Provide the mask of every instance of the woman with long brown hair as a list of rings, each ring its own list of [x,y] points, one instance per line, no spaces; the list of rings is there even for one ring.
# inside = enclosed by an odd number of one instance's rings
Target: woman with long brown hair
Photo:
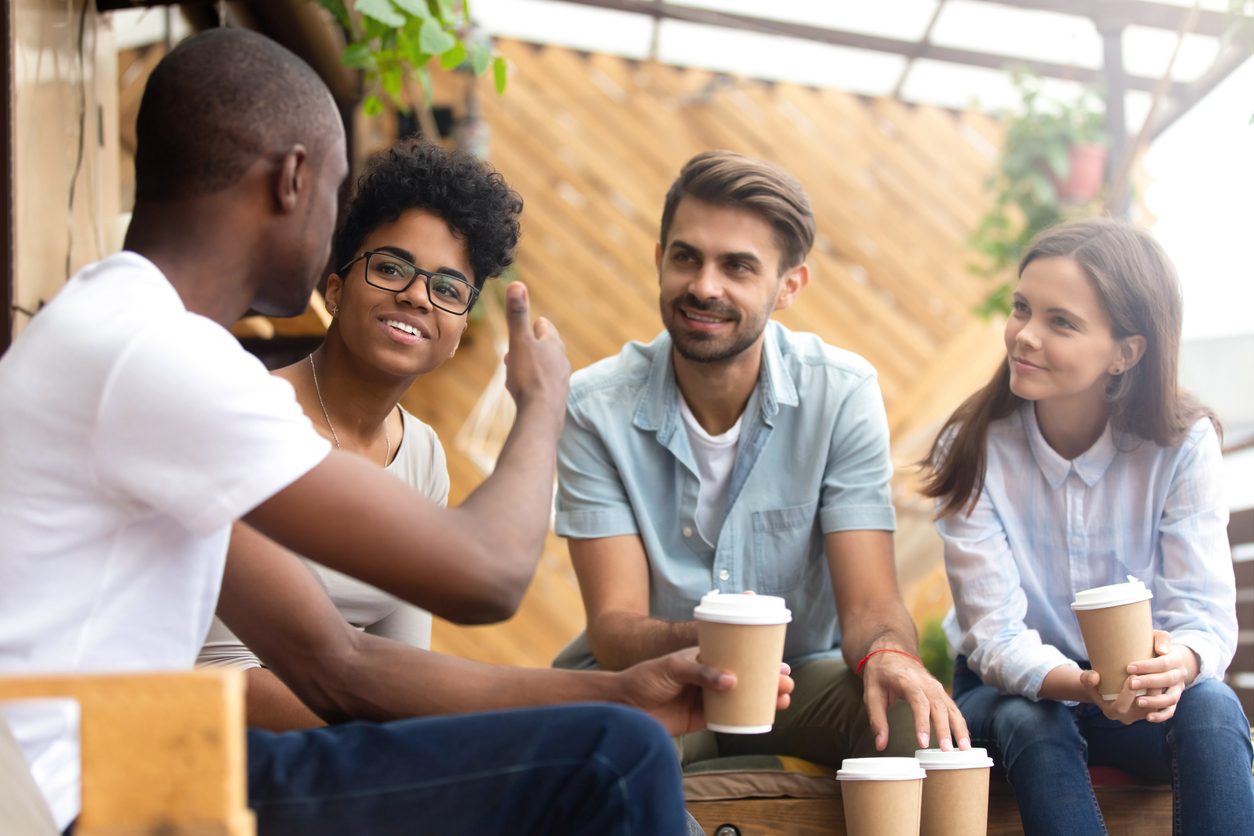
[[[1086,767],[1115,766],[1143,779],[1173,784],[1175,833],[1254,832],[1254,802],[1249,725],[1223,676],[1236,648],[1235,589],[1227,540],[1218,425],[1211,413],[1177,386],[1182,297],[1171,263],[1148,234],[1127,223],[1089,219],[1055,227],[1035,239],[1022,261],[1005,332],[1007,357],[990,382],[954,411],[931,450],[925,493],[938,500],[938,525],[955,606],[944,626],[958,654],[953,692],[972,732],[972,744],[995,749],[1015,792],[1026,834],[1105,833]],[[1126,581],[1136,577],[1152,592],[1155,657],[1133,662],[1116,699],[1103,699],[1070,605],[1077,591]]]

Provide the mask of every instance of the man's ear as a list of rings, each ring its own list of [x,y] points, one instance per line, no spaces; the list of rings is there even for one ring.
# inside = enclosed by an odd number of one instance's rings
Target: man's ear
[[[276,205],[281,212],[288,213],[292,211],[310,185],[309,166],[309,156],[306,148],[301,144],[294,144],[284,155],[279,165],[274,186]]]
[[[660,279],[661,274],[661,268],[663,253],[662,243],[660,241],[655,244],[655,265]]]
[[[791,305],[802,290],[808,283],[810,277],[808,263],[803,263],[787,271],[781,278],[781,287],[774,307],[775,311],[783,310]]]

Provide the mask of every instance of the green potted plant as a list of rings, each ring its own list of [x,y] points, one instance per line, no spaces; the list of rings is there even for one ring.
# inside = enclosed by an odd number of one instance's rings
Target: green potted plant
[[[404,111],[410,108],[402,93],[405,73],[412,73],[419,81],[429,102],[431,90],[427,64],[437,57],[445,70],[467,65],[478,76],[491,66],[497,92],[503,92],[507,78],[507,67],[503,56],[493,56],[489,43],[471,36],[469,0],[315,0],[333,15],[344,32],[347,43],[342,60],[346,65],[363,71],[370,92],[363,103],[363,109],[369,116],[382,112],[383,104],[378,89]]]
[[[1019,108],[1004,113],[1005,135],[998,166],[989,183],[994,201],[969,241],[981,259],[971,269],[979,275],[1004,278],[1006,271],[1016,265],[1028,242],[1040,231],[1066,218],[1090,214],[1096,209],[1104,175],[1106,155],[1105,106],[1100,94],[1089,88],[1070,101],[1045,94],[1039,78],[1027,72],[1015,72],[1012,77],[1020,100]],[[1009,310],[1009,285],[995,287],[981,308],[986,315]]]

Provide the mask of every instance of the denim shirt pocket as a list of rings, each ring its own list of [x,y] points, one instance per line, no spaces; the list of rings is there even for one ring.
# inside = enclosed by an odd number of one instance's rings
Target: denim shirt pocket
[[[808,582],[815,568],[812,556],[821,553],[816,500],[802,505],[754,512],[752,516],[752,547],[755,573],[754,590],[761,593],[779,593],[792,590]]]

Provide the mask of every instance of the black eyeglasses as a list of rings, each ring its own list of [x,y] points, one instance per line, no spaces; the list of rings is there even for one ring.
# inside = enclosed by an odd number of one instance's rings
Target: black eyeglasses
[[[339,274],[344,277],[358,261],[365,261],[364,277],[367,283],[375,287],[394,293],[405,292],[420,276],[424,281],[428,298],[433,306],[457,316],[466,313],[474,303],[480,291],[467,281],[451,275],[426,271],[404,259],[390,253],[381,251],[366,251],[339,269]]]

